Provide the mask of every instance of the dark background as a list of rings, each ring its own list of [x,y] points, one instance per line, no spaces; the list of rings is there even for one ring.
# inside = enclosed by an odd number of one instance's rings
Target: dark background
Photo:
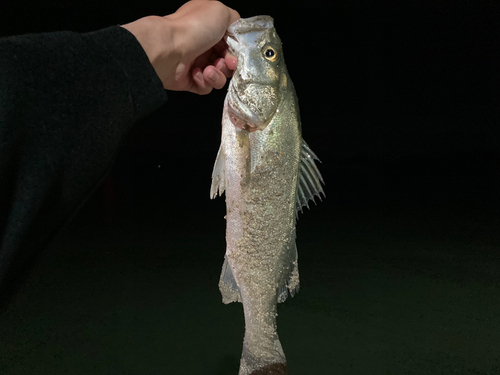
[[[500,374],[499,220],[500,114],[499,7],[495,1],[308,1],[226,1],[244,17],[271,14],[283,43],[286,63],[299,97],[304,137],[320,158],[327,199],[301,216],[297,226],[302,289],[297,297],[280,306],[280,336],[293,374]],[[126,139],[110,176],[71,224],[51,245],[0,322],[0,372],[6,374],[153,374],[236,374],[243,332],[241,305],[222,306],[217,286],[224,250],[224,199],[209,200],[210,177],[219,143],[224,89],[205,97],[172,92],[166,105],[139,122]],[[151,15],[172,13],[184,2],[180,1],[33,1],[0,2],[0,36],[66,30],[85,32]]]

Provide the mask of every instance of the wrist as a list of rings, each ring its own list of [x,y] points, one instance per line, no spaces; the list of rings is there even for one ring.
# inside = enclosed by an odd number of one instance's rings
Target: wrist
[[[134,35],[143,48],[158,76],[165,85],[165,81],[175,74],[176,69],[181,59],[181,51],[176,42],[177,28],[174,21],[164,17],[154,16],[149,16],[121,26],[126,29]]]

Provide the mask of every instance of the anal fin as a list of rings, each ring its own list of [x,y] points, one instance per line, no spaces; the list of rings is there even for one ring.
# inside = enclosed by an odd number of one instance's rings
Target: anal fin
[[[227,256],[225,256],[219,283],[219,288],[221,292],[224,305],[233,302],[242,302],[242,300],[240,292],[228,261]]]
[[[284,254],[283,263],[286,267],[286,271],[284,275],[282,275],[281,280],[278,284],[278,293],[277,302],[280,303],[284,302],[289,296],[293,297],[299,290],[300,285],[299,280],[298,264],[297,260],[298,256],[297,249],[295,241],[295,233],[294,233],[289,247],[287,252]]]
[[[225,190],[225,159],[224,150],[221,144],[217,154],[217,155],[212,174],[212,181],[210,193],[210,197],[213,199],[218,195],[222,196],[222,194]]]

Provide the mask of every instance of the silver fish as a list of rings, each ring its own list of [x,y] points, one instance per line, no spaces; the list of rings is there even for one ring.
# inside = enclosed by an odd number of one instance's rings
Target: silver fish
[[[245,321],[245,334],[239,374],[244,375],[255,373],[286,373],[286,359],[278,336],[276,319],[278,302],[283,302],[289,295],[293,296],[299,289],[295,227],[298,211],[317,195],[321,199],[323,179],[314,162],[317,157],[302,139],[298,103],[295,90],[284,62],[281,41],[277,34],[271,16],[258,16],[239,20],[229,27],[227,41],[230,50],[238,59],[238,65],[229,86],[224,105],[222,124],[222,138],[212,176],[211,198],[226,192],[227,221],[226,236],[227,247],[219,285],[224,303],[243,302]]]

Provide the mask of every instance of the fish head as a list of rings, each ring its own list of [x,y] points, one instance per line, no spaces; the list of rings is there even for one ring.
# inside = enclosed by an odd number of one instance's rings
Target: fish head
[[[231,25],[228,30],[227,44],[230,52],[238,58],[238,64],[230,84],[227,97],[229,117],[236,127],[250,131],[263,130],[270,122],[277,111],[281,96],[280,91],[287,81],[286,77],[287,73],[284,61],[281,41],[275,30],[273,18],[267,16],[258,16],[244,19],[240,19]]]

